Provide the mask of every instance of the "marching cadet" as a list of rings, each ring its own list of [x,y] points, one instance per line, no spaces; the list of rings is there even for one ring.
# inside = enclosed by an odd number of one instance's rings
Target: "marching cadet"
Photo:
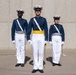
[[[28,42],[31,43],[32,43],[33,51],[33,59],[34,63],[32,73],[34,73],[38,71],[41,73],[44,73],[43,68],[43,64],[44,50],[44,44],[47,44],[48,38],[48,31],[47,22],[45,18],[40,16],[41,14],[42,7],[40,6],[35,6],[34,8],[35,14],[36,16],[32,18],[31,19],[29,23],[29,27],[28,30],[29,28],[28,33],[29,36],[28,37]],[[31,31],[32,32],[33,32],[32,37],[32,42],[30,39]],[[32,30],[33,30],[33,31],[32,31]]]
[[[65,39],[65,35],[63,26],[60,24],[59,25],[60,20],[60,16],[56,16],[52,17],[54,18],[54,24],[50,26],[49,33],[49,39],[50,43],[52,46],[53,52],[52,50],[53,54],[53,59],[52,57],[53,64],[51,65],[55,66],[56,65],[61,66],[60,62],[61,48],[64,43]]]
[[[12,25],[11,32],[12,41],[16,46],[16,52],[17,64],[14,66],[17,67],[19,66],[24,67],[25,55],[25,49],[24,51],[25,47],[25,33],[27,37],[27,32],[28,24],[26,20],[22,18],[22,17],[24,13],[25,12],[21,9],[17,10],[17,12],[18,18],[14,20]]]

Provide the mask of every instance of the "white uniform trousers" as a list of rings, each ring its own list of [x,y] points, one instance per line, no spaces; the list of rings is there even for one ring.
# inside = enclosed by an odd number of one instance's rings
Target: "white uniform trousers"
[[[24,34],[20,34],[16,33],[15,35],[16,47],[17,50],[16,51],[17,63],[24,64],[25,58],[25,49],[24,51],[25,47],[25,35]]]
[[[42,70],[43,68],[43,63],[44,51],[44,34],[33,34],[32,39],[33,52],[33,60],[34,62],[33,69],[37,70],[38,69]]]
[[[61,49],[61,36],[52,36],[52,46],[53,52],[52,50],[53,54],[53,60],[52,58],[53,62],[54,63],[58,64],[60,61]]]

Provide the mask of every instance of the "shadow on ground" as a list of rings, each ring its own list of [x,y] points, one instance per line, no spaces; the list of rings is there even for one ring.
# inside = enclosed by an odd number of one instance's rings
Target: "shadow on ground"
[[[28,63],[31,65],[33,65],[33,60],[32,60]],[[46,64],[44,60],[43,63],[44,66]]]
[[[25,65],[31,58],[27,56],[26,56],[25,57]]]
[[[52,57],[47,57],[46,60],[50,62],[51,64],[52,62]]]
[[[33,61],[34,60],[28,61],[31,59],[30,57],[26,56],[25,57],[25,64],[29,61],[29,64],[32,65],[33,65]],[[52,63],[52,57],[47,57],[46,60],[51,63]],[[47,62],[43,61],[43,65],[47,64],[45,63]]]

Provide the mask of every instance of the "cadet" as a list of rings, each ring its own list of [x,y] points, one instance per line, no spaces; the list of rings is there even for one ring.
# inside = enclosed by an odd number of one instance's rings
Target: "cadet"
[[[28,38],[28,42],[29,42],[32,43],[33,49],[33,56],[34,64],[32,73],[36,73],[34,72],[39,71],[41,73],[45,72],[43,70],[43,64],[44,50],[44,44],[46,44],[48,40],[48,30],[47,23],[46,19],[40,16],[41,14],[42,7],[40,6],[36,6],[34,7],[35,13],[36,16],[32,18],[31,19],[29,23],[29,27],[28,36],[29,34]],[[32,42],[31,42],[30,37],[32,31],[33,33],[32,38]],[[32,30],[33,28],[33,32]]]
[[[17,13],[18,17],[18,18],[14,20],[12,25],[11,32],[12,42],[16,45],[16,49],[17,51],[16,52],[17,62],[18,63],[14,66],[17,67],[19,66],[24,67],[25,55],[25,49],[24,51],[25,45],[25,35],[26,33],[27,34],[27,30],[28,24],[26,20],[22,18],[24,11],[21,9],[17,10],[18,15]],[[27,36],[27,35],[26,35],[26,36]]]
[[[61,66],[60,62],[61,48],[61,47],[64,43],[65,39],[65,35],[63,26],[60,24],[59,25],[60,20],[60,16],[55,16],[53,17],[54,19],[55,24],[54,22],[54,24],[50,26],[49,33],[49,40],[52,45],[53,53],[53,59],[52,57],[53,64],[51,65],[55,66],[56,65]]]

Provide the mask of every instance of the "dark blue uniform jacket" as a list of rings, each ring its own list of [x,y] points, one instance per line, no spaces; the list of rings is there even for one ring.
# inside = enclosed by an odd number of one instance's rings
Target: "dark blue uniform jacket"
[[[57,33],[58,33],[58,32],[54,26],[54,24],[50,26],[49,33],[49,41],[52,41],[52,34]],[[65,41],[65,35],[63,26],[59,24],[56,25],[60,32],[61,33],[62,41]]]
[[[20,27],[18,25],[17,20],[16,18],[13,22],[11,30],[11,33],[12,41],[15,40],[15,31],[21,31]],[[26,20],[22,18],[18,18],[19,21],[23,30],[25,31],[26,36],[27,38],[27,34],[28,26],[27,20]]]
[[[38,23],[42,31],[43,29],[44,31],[45,35],[44,33],[45,37],[45,40],[48,41],[48,28],[46,19],[40,16],[38,17],[34,17]],[[32,29],[35,30],[39,30],[39,29],[33,19],[32,17],[29,23],[28,30],[28,40],[30,40],[30,37]]]

